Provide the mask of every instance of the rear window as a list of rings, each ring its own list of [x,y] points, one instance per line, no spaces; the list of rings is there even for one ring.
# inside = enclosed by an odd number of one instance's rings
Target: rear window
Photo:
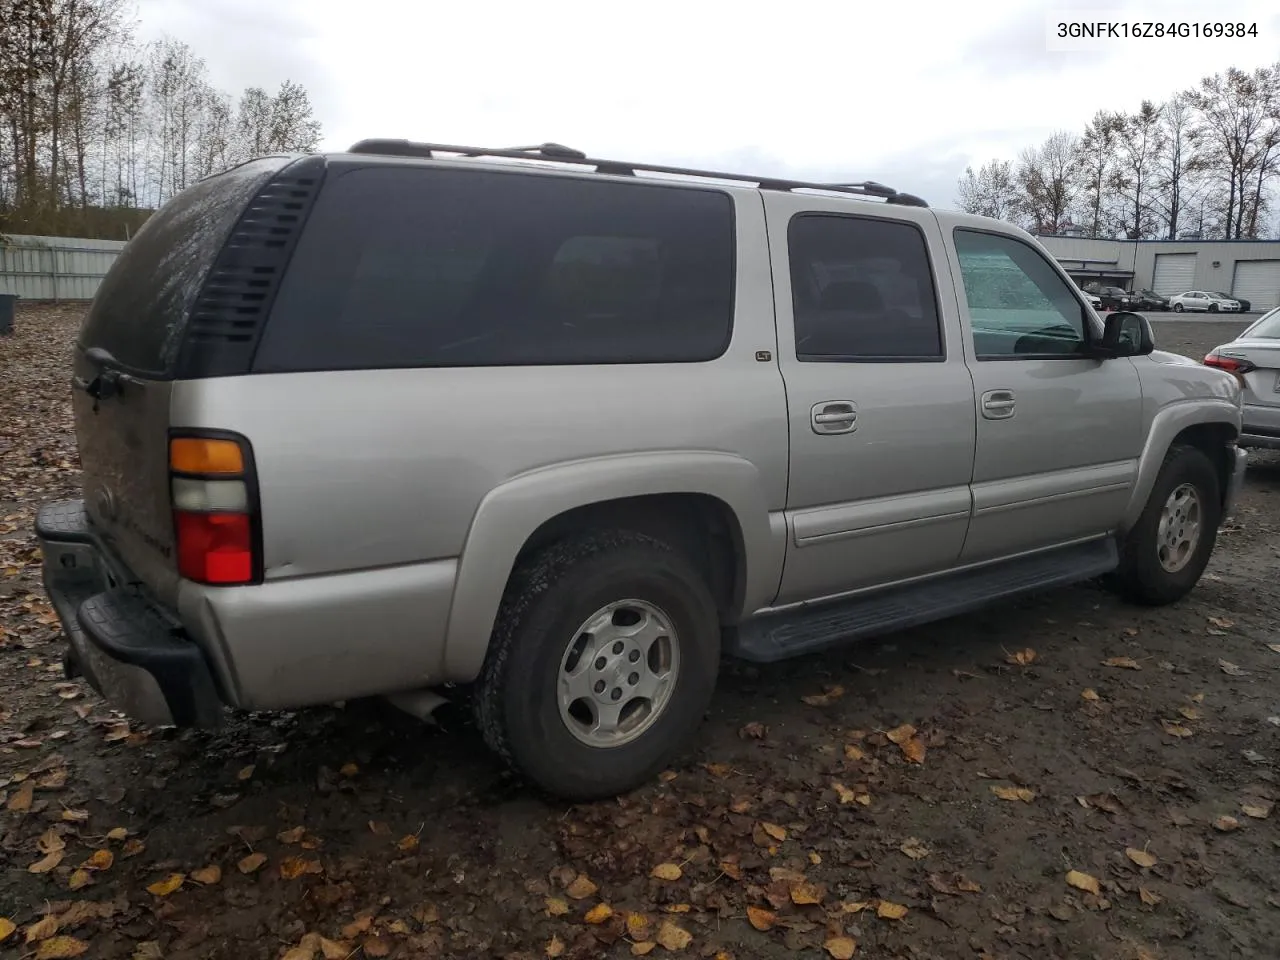
[[[404,167],[367,167],[332,176],[319,196],[274,305],[253,366],[258,372],[434,366],[681,362],[707,361],[721,355],[729,342],[733,314],[734,232],[732,198],[720,191],[498,172]]]
[[[266,181],[288,161],[280,157],[256,160],[197,183],[177,195],[149,218],[120,254],[101,283],[80,334],[79,346],[105,348],[123,365],[137,372],[161,377],[168,373],[189,311],[210,268],[243,209]]]
[[[1263,316],[1240,337],[1250,337],[1264,339],[1280,339],[1280,307],[1278,307]]]

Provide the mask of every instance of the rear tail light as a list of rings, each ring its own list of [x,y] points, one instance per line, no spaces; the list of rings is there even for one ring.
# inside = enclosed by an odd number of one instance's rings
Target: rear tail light
[[[1245,359],[1222,355],[1215,351],[1207,355],[1204,359],[1204,364],[1224,371],[1240,377],[1256,369],[1256,365]]]
[[[193,434],[173,437],[170,442],[169,459],[178,569],[183,578],[208,585],[245,585],[261,580],[261,545],[259,513],[250,446],[244,438],[231,435],[206,436]]]

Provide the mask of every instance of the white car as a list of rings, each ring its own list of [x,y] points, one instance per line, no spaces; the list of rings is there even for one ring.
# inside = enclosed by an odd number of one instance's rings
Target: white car
[[[1090,305],[1095,311],[1101,312],[1102,308],[1102,300],[1098,295],[1084,290],[1084,294]]]
[[[1217,293],[1202,291],[1190,291],[1170,297],[1170,307],[1174,312],[1193,311],[1200,311],[1213,313],[1222,312],[1240,312],[1241,306],[1239,302],[1235,300]]]

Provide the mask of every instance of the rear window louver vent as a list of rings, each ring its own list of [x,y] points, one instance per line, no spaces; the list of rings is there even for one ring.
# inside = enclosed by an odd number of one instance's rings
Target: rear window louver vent
[[[325,160],[315,155],[292,163],[269,181],[245,208],[205,280],[189,318],[177,360],[178,379],[248,374],[254,352],[280,281],[324,176]]]

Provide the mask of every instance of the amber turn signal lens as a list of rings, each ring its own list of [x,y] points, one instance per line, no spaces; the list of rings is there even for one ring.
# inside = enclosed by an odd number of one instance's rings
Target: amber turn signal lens
[[[239,444],[231,440],[188,437],[171,438],[170,447],[170,469],[182,473],[236,475],[244,472],[244,458]]]

